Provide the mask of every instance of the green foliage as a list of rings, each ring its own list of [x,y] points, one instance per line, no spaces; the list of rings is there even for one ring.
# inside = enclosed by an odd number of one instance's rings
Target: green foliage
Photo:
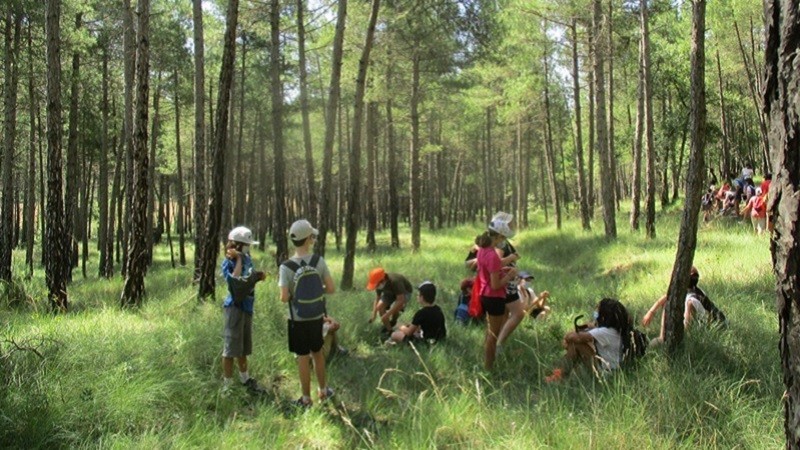
[[[552,292],[553,317],[545,321],[525,320],[513,335],[491,374],[482,369],[483,326],[460,327],[451,320],[459,281],[466,273],[461,263],[480,225],[424,233],[421,252],[410,253],[407,229],[401,230],[403,250],[390,249],[388,233],[379,233],[376,254],[360,248],[356,266],[356,285],[362,287],[369,269],[377,265],[405,274],[415,285],[428,278],[440,286],[437,301],[448,316],[448,339],[435,345],[383,347],[376,325],[367,323],[373,294],[360,289],[329,296],[329,312],[342,323],[341,341],[351,352],[328,365],[329,382],[337,391],[334,402],[301,412],[287,405],[299,392],[294,358],[286,351],[286,309],[278,300],[274,269],[258,288],[250,370],[270,391],[259,399],[236,387],[228,398],[220,395],[221,300],[225,289],[219,288],[215,301],[197,304],[190,268],[170,268],[165,247],[159,247],[147,279],[148,300],[140,311],[118,310],[121,280],[76,279],[69,289],[73,312],[59,317],[43,314],[38,307],[2,308],[0,327],[0,446],[6,448],[67,447],[407,448],[413,446],[469,448],[687,448],[778,447],[782,444],[781,397],[783,391],[776,347],[774,298],[767,240],[752,235],[748,225],[718,221],[701,227],[695,264],[701,271],[701,284],[730,319],[729,331],[691,328],[683,351],[673,359],[653,349],[636,368],[599,381],[580,373],[555,386],[542,381],[561,356],[560,340],[576,314],[588,314],[601,296],[619,296],[637,318],[666,290],[673,260],[679,212],[675,209],[660,217],[659,237],[651,241],[638,234],[621,234],[617,241],[608,244],[599,232],[583,233],[575,221],[567,221],[560,233],[537,222],[515,238],[522,268],[536,274],[535,288]],[[336,279],[341,272],[342,255],[329,248],[327,260]],[[256,266],[271,267],[269,253],[256,253]],[[400,321],[408,321],[419,306],[412,301]],[[28,291],[30,296],[44,296],[44,291]]]

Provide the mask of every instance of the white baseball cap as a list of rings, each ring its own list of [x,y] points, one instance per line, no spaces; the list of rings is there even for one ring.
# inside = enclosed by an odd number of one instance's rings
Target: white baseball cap
[[[294,222],[291,226],[289,231],[289,235],[292,240],[299,241],[303,240],[312,235],[317,235],[319,234],[318,230],[314,228],[308,220],[302,219]]]
[[[228,236],[228,240],[248,245],[256,245],[260,243],[257,241],[253,240],[253,235],[252,231],[248,228],[243,226],[239,226],[234,228],[229,232]]]

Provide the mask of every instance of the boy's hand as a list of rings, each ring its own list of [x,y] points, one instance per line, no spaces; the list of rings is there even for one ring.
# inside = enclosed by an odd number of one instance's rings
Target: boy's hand
[[[261,281],[266,280],[266,272],[262,271],[256,271],[255,274],[257,281]]]
[[[226,258],[231,260],[235,260],[239,258],[240,257],[240,253],[235,249],[231,248],[226,250]]]

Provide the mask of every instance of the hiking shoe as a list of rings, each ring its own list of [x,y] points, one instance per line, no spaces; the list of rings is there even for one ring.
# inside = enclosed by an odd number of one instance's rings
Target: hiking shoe
[[[323,402],[331,398],[335,395],[335,393],[333,389],[329,387],[327,387],[323,390],[318,388],[318,397],[320,402]]]
[[[305,400],[302,396],[295,401],[291,403],[297,407],[305,409],[310,408],[313,404],[312,400],[310,398]]]
[[[244,384],[243,382],[243,386],[245,386],[249,392],[254,393],[262,393],[266,392],[266,389],[262,386],[253,378],[249,378]]]
[[[561,369],[558,368],[553,370],[552,374],[546,377],[545,378],[545,382],[548,383],[552,383],[561,381],[563,377],[563,373]]]

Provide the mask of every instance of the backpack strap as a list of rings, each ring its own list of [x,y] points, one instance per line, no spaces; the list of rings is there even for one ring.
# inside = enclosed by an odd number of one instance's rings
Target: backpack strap
[[[296,262],[290,259],[285,261],[284,262],[280,264],[284,266],[285,266],[294,272],[296,272],[301,266]]]
[[[313,254],[310,260],[308,265],[316,269],[316,267],[319,261],[320,257],[318,254]]]

